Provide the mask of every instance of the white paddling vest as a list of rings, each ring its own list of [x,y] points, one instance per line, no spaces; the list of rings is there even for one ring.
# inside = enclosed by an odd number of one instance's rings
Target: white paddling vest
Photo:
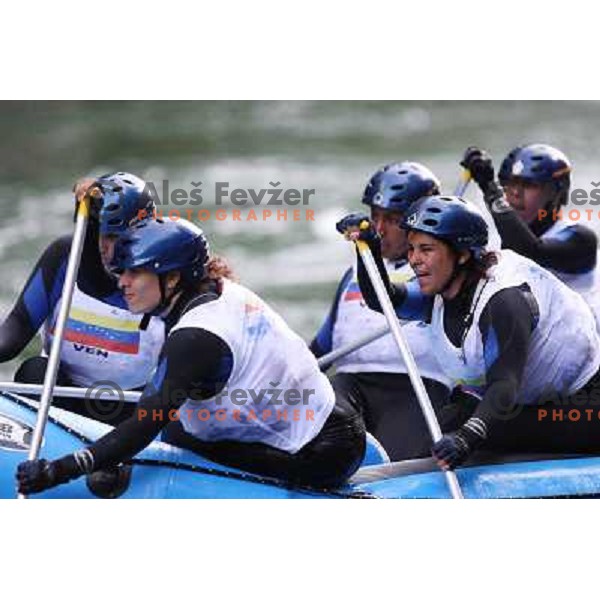
[[[127,390],[144,386],[152,378],[164,340],[164,322],[156,317],[151,318],[148,327],[145,331],[139,331],[139,325],[143,315],[134,315],[126,309],[107,304],[84,293],[76,286],[74,290],[72,302],[64,333],[60,356],[61,367],[74,385],[87,387],[102,381],[110,381]],[[60,305],[58,302],[53,314],[44,327],[42,335],[45,355],[49,352]]]
[[[227,343],[233,353],[233,367],[225,389],[215,397],[200,401],[188,399],[179,411],[181,423],[187,432],[204,441],[232,440],[263,443],[294,454],[314,438],[322,428],[335,404],[334,392],[327,378],[319,369],[315,358],[302,338],[292,331],[282,318],[254,293],[241,285],[225,280],[221,296],[216,300],[195,307],[184,314],[172,330],[195,327],[212,332]],[[189,360],[203,360],[200,351],[198,355]]]
[[[600,329],[600,276],[599,272],[600,258],[600,250],[597,255],[597,259],[595,267],[590,271],[578,274],[574,273],[567,273],[548,269],[569,287],[580,294],[591,308],[594,314],[599,331]],[[557,220],[551,228],[541,235],[541,239],[554,239],[559,238],[562,233],[574,225],[575,221],[565,220]]]
[[[490,277],[487,282],[481,281],[474,295],[474,317],[461,349],[454,346],[445,334],[443,323],[444,304],[441,296],[435,296],[430,330],[431,346],[447,375],[466,390],[482,397],[486,387],[483,343],[478,324],[483,310],[493,295],[503,289],[528,283],[539,307],[539,321],[532,335],[520,389],[517,394],[517,403],[534,404],[544,392],[555,391],[572,394],[582,388],[600,368],[600,342],[591,311],[580,295],[572,291],[552,274],[532,261],[509,250],[504,250],[498,253],[500,263],[488,271]]]
[[[351,278],[340,296],[332,337],[333,349],[340,348],[354,341],[361,335],[386,323],[385,316],[370,309],[366,304],[360,291],[355,267]],[[369,372],[408,373],[392,335],[388,334],[343,357],[336,362],[338,372]],[[417,321],[401,321],[403,332],[415,359],[421,376],[438,381],[449,387],[450,379],[444,374],[431,350],[427,324]],[[386,262],[386,268],[392,283],[405,283],[415,278],[414,272],[407,262],[396,269],[394,263]]]

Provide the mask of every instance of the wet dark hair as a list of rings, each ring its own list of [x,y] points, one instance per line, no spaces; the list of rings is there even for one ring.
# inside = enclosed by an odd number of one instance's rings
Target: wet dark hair
[[[482,252],[476,259],[472,252],[470,256],[463,268],[472,274],[474,278],[481,279],[488,277],[488,270],[492,267],[498,264],[498,256],[496,252],[492,251]]]
[[[223,256],[213,255],[208,261],[205,267],[206,273],[205,277],[197,284],[197,290],[204,293],[210,289],[214,288],[215,284],[220,291],[223,279],[228,279],[236,282],[239,280],[229,262]]]
[[[221,256],[216,255],[211,257],[206,265],[207,278],[215,280],[225,278],[233,280],[237,280],[238,279],[233,269],[227,259]]]

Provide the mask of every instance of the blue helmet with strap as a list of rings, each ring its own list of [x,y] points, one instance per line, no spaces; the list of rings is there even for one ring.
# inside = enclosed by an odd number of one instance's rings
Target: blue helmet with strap
[[[202,230],[192,223],[184,219],[178,221],[146,219],[133,225],[116,242],[111,268],[118,273],[128,269],[143,268],[160,275],[175,271],[180,272],[182,284],[192,284],[200,281],[206,276],[206,267],[209,257],[209,247],[208,242]]]
[[[149,188],[144,180],[132,174],[124,172],[119,172],[100,176],[96,181],[102,191],[103,201],[99,216],[100,224],[100,235],[121,235],[132,225],[138,221],[152,216],[155,208],[154,198]]]
[[[403,161],[405,162],[388,164],[374,174],[371,178],[365,189],[362,200],[364,204],[374,207],[405,213],[413,203],[425,196],[440,194],[440,181],[428,168],[417,162]]]
[[[551,204],[567,204],[570,184],[571,163],[565,154],[551,145],[537,143],[515,148],[509,152],[501,164],[498,175],[500,183],[504,186],[514,179],[537,184],[552,183],[555,194],[551,200]]]
[[[461,198],[454,196],[432,196],[422,199],[410,209],[406,215],[401,227],[409,231],[415,231],[425,233],[446,242],[457,251],[470,250],[477,259],[484,252],[488,242],[488,226],[478,209]]]

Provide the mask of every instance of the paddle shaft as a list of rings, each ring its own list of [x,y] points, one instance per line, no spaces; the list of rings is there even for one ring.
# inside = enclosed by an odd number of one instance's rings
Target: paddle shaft
[[[95,400],[133,403],[137,403],[141,396],[141,392],[127,391],[122,391],[116,388],[112,388],[108,387],[104,388],[93,386],[89,388],[62,386],[55,386],[53,389],[53,395],[67,398],[77,398]],[[13,382],[0,382],[0,391],[19,394],[42,395],[43,391],[43,385],[35,384],[24,384]],[[107,398],[102,397],[103,393],[109,394]],[[116,394],[117,397],[112,397]]]
[[[443,436],[426,389],[421,378],[418,368],[403,334],[402,329],[380,275],[376,264],[368,244],[361,240],[355,240],[357,247],[377,296],[393,336],[404,362],[433,441],[437,442]],[[456,474],[452,471],[444,471],[445,476],[453,499],[462,499],[463,495]]]
[[[75,230],[67,266],[65,280],[63,287],[61,303],[47,365],[39,409],[28,456],[28,460],[37,460],[46,424],[59,365],[60,351],[66,323],[70,307],[85,238],[89,214],[90,198],[87,196],[79,202]],[[26,498],[24,494],[19,494],[20,499]]]
[[[454,196],[462,197],[466,191],[472,178],[469,170],[463,168],[461,172],[460,178],[455,188],[454,192]]]
[[[385,323],[344,346],[330,352],[324,355],[318,359],[318,364],[321,369],[328,367],[335,361],[360,348],[382,337],[390,332],[389,324]]]

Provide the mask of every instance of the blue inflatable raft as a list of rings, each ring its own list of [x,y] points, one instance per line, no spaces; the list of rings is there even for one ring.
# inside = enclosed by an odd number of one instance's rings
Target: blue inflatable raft
[[[211,462],[189,451],[156,441],[124,466],[110,474],[95,474],[32,497],[39,498],[96,498],[100,497],[145,498],[438,498],[450,498],[444,475],[437,470],[431,458],[391,463],[372,438],[363,465],[346,486],[335,490],[322,490],[292,487],[281,482],[247,473]],[[457,475],[466,498],[494,498],[591,497],[600,496],[600,457],[555,457],[538,455],[525,457],[491,457],[488,462],[458,469]],[[36,404],[25,398],[12,394],[0,393],[0,498],[16,498],[14,474],[18,463],[26,459],[36,418]],[[110,426],[55,408],[51,408],[40,455],[52,459],[74,451],[95,440],[110,430]]]

